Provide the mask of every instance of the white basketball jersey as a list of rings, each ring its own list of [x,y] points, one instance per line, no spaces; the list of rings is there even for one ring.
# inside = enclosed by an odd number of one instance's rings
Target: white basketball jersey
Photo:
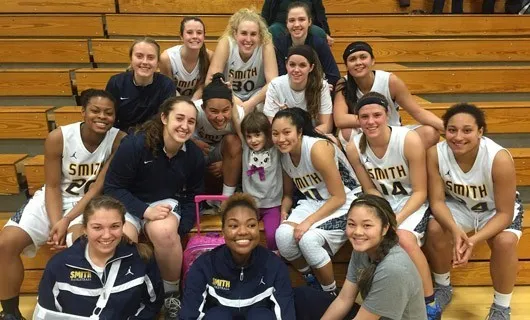
[[[446,141],[441,142],[437,144],[439,171],[440,175],[444,181],[446,194],[465,205],[472,211],[479,213],[495,210],[494,192],[492,174],[492,169],[494,158],[498,152],[505,149],[487,137],[482,137],[480,143],[478,152],[472,168],[465,174],[456,161],[453,153]]]
[[[228,121],[224,129],[219,130],[213,127],[207,118],[205,112],[202,107],[203,100],[202,99],[194,101],[198,114],[195,131],[193,135],[195,139],[196,138],[209,144],[216,144],[220,142],[226,134],[234,133],[231,121]]]
[[[397,127],[392,127],[390,139],[386,152],[382,158],[378,158],[373,152],[368,143],[367,144],[365,153],[361,155],[360,148],[360,139],[362,135],[356,135],[353,140],[358,151],[361,163],[365,168],[376,187],[390,204],[394,210],[406,202],[410,197],[412,193],[412,187],[408,165],[404,152],[405,139],[410,130],[405,127]]]
[[[199,63],[198,61],[194,68],[190,73],[186,70],[182,62],[181,53],[182,45],[177,45],[166,50],[170,60],[172,72],[172,78],[176,86],[178,92],[183,96],[192,96],[194,89],[199,77]]]
[[[75,123],[60,127],[63,137],[62,168],[62,177],[61,188],[63,198],[68,197],[82,197],[88,190],[90,185],[96,180],[97,176],[104,164],[109,158],[112,152],[112,147],[119,130],[113,127],[108,131],[100,144],[94,152],[89,152],[84,145],[81,136],[81,122]]]
[[[376,70],[374,82],[370,91],[373,92],[377,92],[385,96],[389,104],[389,112],[388,121],[389,125],[394,126],[401,126],[401,120],[398,112],[399,110],[399,105],[393,101],[390,93],[389,82],[390,77],[391,73],[379,70]],[[360,99],[364,94],[357,88],[357,98]]]
[[[321,175],[314,167],[311,160],[311,150],[314,144],[319,141],[327,141],[323,139],[306,136],[302,136],[301,157],[298,166],[294,165],[289,154],[282,154],[281,157],[282,166],[285,171],[292,179],[295,185],[307,198],[315,200],[327,200],[330,196],[324,180]],[[340,173],[346,194],[352,191],[359,185],[355,173],[346,157],[335,144],[333,144],[335,151],[335,162]]]
[[[248,100],[266,84],[263,66],[263,45],[256,47],[251,57],[245,62],[241,59],[238,46],[234,39],[228,37],[230,48],[229,57],[224,72],[226,79],[232,78],[232,87],[233,93],[243,101]]]

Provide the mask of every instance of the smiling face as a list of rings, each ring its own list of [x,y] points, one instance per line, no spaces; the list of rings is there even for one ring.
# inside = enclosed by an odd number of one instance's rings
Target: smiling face
[[[474,117],[467,113],[457,113],[448,120],[446,130],[445,128],[446,140],[455,156],[460,156],[476,150],[480,143],[480,139],[483,134],[483,128],[479,129],[476,121]]]
[[[242,21],[239,25],[235,34],[234,37],[238,46],[240,55],[243,59],[251,57],[255,49],[260,43],[259,27],[258,24],[252,21]]]
[[[353,247],[354,250],[358,252],[365,252],[372,256],[376,251],[384,236],[388,230],[388,226],[383,227],[381,219],[377,215],[369,206],[357,205],[350,209],[348,216],[346,230],[346,234]]]
[[[113,102],[107,98],[98,96],[96,96],[91,98],[88,102],[86,107],[82,111],[82,116],[84,120],[85,125],[89,128],[96,133],[101,134],[105,134],[113,125],[115,121],[115,107]]]
[[[245,135],[246,142],[250,149],[257,152],[263,150],[265,147],[267,140],[265,135],[263,132],[251,133],[247,132]]]
[[[158,53],[157,49],[154,44],[149,43],[145,42],[140,42],[135,44],[131,54],[131,66],[134,72],[135,77],[148,78],[152,78],[158,66]]]
[[[115,250],[122,238],[123,232],[123,219],[119,211],[115,209],[97,208],[88,219],[85,229],[89,246],[89,254],[93,257],[103,258],[104,257],[109,258],[114,255]]]
[[[195,129],[197,119],[197,111],[194,106],[186,102],[181,101],[175,103],[171,111],[167,115],[161,114],[161,120],[164,125],[164,132],[163,130],[164,139],[167,137],[178,143],[185,143],[191,136]]]
[[[310,64],[307,58],[301,55],[293,54],[288,59],[286,65],[287,72],[289,77],[290,84],[296,87],[303,87],[307,84],[309,73],[314,69],[314,64]]]
[[[204,25],[200,21],[194,20],[190,20],[184,23],[184,29],[181,35],[183,42],[185,46],[191,49],[196,50],[200,49],[203,45],[205,36]]]
[[[251,209],[245,206],[235,206],[225,213],[224,224],[222,231],[224,236],[227,247],[229,248],[236,263],[237,263],[243,266],[250,256],[252,250],[259,245],[259,226],[256,213]]]
[[[283,117],[274,120],[272,126],[272,141],[277,147],[281,153],[286,153],[297,152],[301,149],[302,134],[292,122],[290,118]]]
[[[356,51],[348,56],[346,60],[346,64],[348,71],[349,75],[353,76],[355,78],[361,78],[368,75],[372,70],[372,68],[375,63],[375,59],[372,58],[369,52],[365,51]]]
[[[290,34],[292,39],[295,40],[305,41],[308,33],[309,28],[311,24],[311,20],[303,7],[296,7],[291,9],[288,13],[286,27]]]
[[[221,98],[213,98],[207,100],[204,109],[207,119],[209,122],[215,129],[220,130],[224,129],[231,119],[231,115],[232,105],[231,101]]]
[[[388,127],[388,120],[386,110],[384,107],[378,104],[370,104],[362,107],[358,112],[358,117],[361,128],[364,133],[368,139],[372,139],[381,136]]]

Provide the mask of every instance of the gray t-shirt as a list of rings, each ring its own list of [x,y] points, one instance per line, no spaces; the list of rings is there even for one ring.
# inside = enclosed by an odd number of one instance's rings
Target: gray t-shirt
[[[280,205],[283,192],[282,167],[281,166],[278,149],[274,146],[266,150],[255,152],[248,147],[244,140],[242,143],[242,183],[243,191],[250,194],[257,200],[259,208],[272,208]]]
[[[405,251],[396,244],[389,252],[376,268],[371,288],[364,300],[362,306],[371,313],[381,316],[381,320],[426,320],[427,318],[421,278],[415,266]],[[370,265],[369,259],[367,254],[353,251],[350,261],[346,278],[353,283],[357,283],[357,278],[359,270]]]

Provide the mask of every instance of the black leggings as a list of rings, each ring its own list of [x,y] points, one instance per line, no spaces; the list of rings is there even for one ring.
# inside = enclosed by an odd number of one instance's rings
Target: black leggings
[[[296,320],[320,320],[333,301],[335,297],[328,293],[306,286],[303,286],[294,288],[294,295],[296,315]],[[360,307],[356,302],[350,312],[343,318],[350,320],[355,317]]]
[[[484,0],[482,6],[482,13],[488,14],[493,13],[494,13],[495,1],[496,0]],[[463,0],[452,0],[452,13],[460,14],[463,13]],[[433,7],[433,13],[435,14],[439,14],[443,13],[443,9],[445,4],[445,0],[434,0]]]

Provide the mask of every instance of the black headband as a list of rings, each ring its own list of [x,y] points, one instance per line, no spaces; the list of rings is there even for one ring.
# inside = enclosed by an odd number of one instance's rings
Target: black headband
[[[206,101],[213,98],[219,98],[228,100],[232,102],[232,92],[227,86],[224,82],[224,75],[221,73],[217,73],[213,75],[212,80],[203,90],[203,94],[202,97],[203,101],[203,105],[205,105]]]
[[[354,109],[354,113],[358,115],[359,111],[363,106],[371,104],[375,104],[379,105],[383,107],[388,111],[388,102],[386,99],[373,96],[369,96],[367,97],[363,97],[359,99]]]
[[[346,61],[349,55],[355,52],[360,51],[367,51],[373,59],[374,55],[371,47],[368,43],[361,41],[357,41],[349,44],[344,51],[343,56],[343,60]]]
[[[314,53],[312,48],[308,45],[297,45],[299,46],[294,46],[289,49],[288,54],[288,58],[293,55],[300,55],[304,57],[312,64],[314,63]]]

